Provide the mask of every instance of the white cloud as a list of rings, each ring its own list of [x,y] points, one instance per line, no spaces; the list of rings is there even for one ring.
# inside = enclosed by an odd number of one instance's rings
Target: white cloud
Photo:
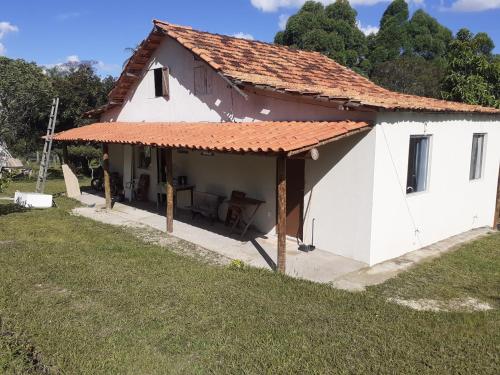
[[[307,0],[251,0],[251,4],[258,9],[267,12],[272,12],[276,11],[281,8],[298,8],[302,6]],[[363,5],[367,6],[374,5],[380,3],[386,3],[392,0],[349,0],[352,6],[359,5],[363,6]],[[406,0],[408,3],[412,3],[418,5],[423,5],[426,0]],[[325,5],[335,2],[335,0],[315,0]],[[472,2],[475,0],[468,0]],[[485,0],[478,0],[481,1],[487,1]],[[490,0],[495,1],[497,0]]]
[[[81,61],[79,57],[77,56],[79,55],[71,55],[66,58],[66,62],[71,63],[79,63]]]
[[[45,68],[48,69],[56,68],[57,71],[62,72],[69,72],[71,68],[78,68],[78,65],[81,63],[91,64],[96,70],[100,74],[118,74],[121,70],[121,66],[117,64],[109,64],[104,62],[100,60],[96,61],[92,60],[81,60],[78,55],[70,55],[62,62],[44,65]]]
[[[371,34],[375,34],[379,31],[379,27],[370,25],[365,25],[367,26],[362,25],[362,23],[358,20],[357,22],[356,20],[357,27],[367,36]]]
[[[286,27],[287,22],[290,16],[291,15],[285,14],[281,14],[279,17],[279,26],[280,30],[284,30]]]
[[[297,8],[303,5],[307,0],[251,0],[252,5],[257,8],[265,12],[273,12],[281,8]],[[350,0],[351,5],[372,5],[383,2],[388,2],[391,0]],[[334,1],[336,0],[317,0],[325,5],[335,2]],[[424,1],[422,0],[416,0],[419,1]]]
[[[241,32],[237,32],[239,33],[233,34],[234,37],[242,39],[252,40],[256,39],[253,36],[253,35],[247,33]]]
[[[500,0],[457,0],[448,7],[441,7],[441,10],[447,11],[452,10],[450,11],[463,12],[477,12],[495,9],[500,9]]]
[[[101,71],[101,72],[112,73],[117,73],[121,70],[121,66],[117,64],[109,64],[102,61],[97,61],[96,65],[97,69]]]
[[[4,38],[7,34],[20,31],[19,30],[18,26],[13,25],[9,22],[2,21],[1,23],[0,21],[0,40]],[[1,56],[5,55],[6,51],[4,44],[0,42],[0,56]]]
[[[0,39],[1,39],[7,34],[13,32],[18,32],[19,30],[19,28],[17,26],[13,25],[9,22],[2,21],[4,22],[0,22]]]

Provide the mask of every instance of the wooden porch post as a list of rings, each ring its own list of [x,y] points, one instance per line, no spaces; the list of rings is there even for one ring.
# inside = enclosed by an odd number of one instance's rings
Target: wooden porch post
[[[174,200],[173,180],[172,159],[172,149],[167,147],[165,154],[165,165],[167,170],[166,172],[167,176],[166,191],[166,212],[167,230],[168,234],[173,232]]]
[[[499,219],[500,213],[500,164],[499,167],[498,182],[497,186],[496,203],[495,214],[493,224],[493,229],[497,229],[500,222],[500,217]]]
[[[282,273],[285,273],[286,267],[286,191],[286,156],[280,156],[277,157],[277,223],[276,227],[278,240],[277,251],[277,270]]]
[[[110,186],[109,163],[109,151],[108,144],[104,142],[103,147],[103,161],[104,183],[105,196],[106,204],[106,209],[111,209],[112,207],[111,194]]]

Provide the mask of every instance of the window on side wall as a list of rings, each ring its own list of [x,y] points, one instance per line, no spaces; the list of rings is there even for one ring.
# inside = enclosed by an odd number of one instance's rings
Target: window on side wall
[[[153,69],[154,81],[154,85],[155,97],[169,97],[169,67],[164,67],[160,68]]]
[[[429,161],[430,136],[411,136],[409,144],[408,170],[407,177],[407,186],[406,190],[408,194],[427,190],[428,179]]]
[[[470,180],[480,179],[482,176],[483,164],[485,141],[485,134],[475,133],[477,134],[473,134],[472,142],[472,146],[470,168],[470,172],[469,176]]]

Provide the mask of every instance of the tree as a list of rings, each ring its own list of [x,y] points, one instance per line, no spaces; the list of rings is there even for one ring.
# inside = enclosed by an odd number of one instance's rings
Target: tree
[[[380,22],[380,29],[377,34],[368,38],[369,56],[370,72],[370,78],[383,87],[405,93],[430,97],[441,98],[441,89],[440,84],[443,78],[446,65],[446,58],[447,48],[453,37],[452,32],[424,11],[420,9],[416,11],[410,19],[408,6],[405,0],[394,0],[387,8]]]
[[[15,60],[0,56],[0,138],[5,141],[13,154],[24,154],[33,150],[44,133],[47,125],[51,102],[54,92],[50,81],[43,69],[32,63],[19,59]]]
[[[466,103],[500,107],[499,89],[500,81],[500,64],[498,56],[494,56],[492,52],[494,45],[493,41],[484,33],[479,33],[474,36],[469,30],[464,28],[458,31],[455,39],[450,44],[449,51],[447,55],[448,65],[446,73],[443,81],[443,89],[442,94],[444,98],[451,100],[461,101]]]
[[[48,70],[23,60],[14,60],[4,57],[0,57],[0,140],[4,140],[11,151],[15,154],[25,155],[39,148],[41,144],[41,137],[46,131],[52,98],[58,96],[60,100],[56,131],[65,130],[88,122],[81,116],[85,112],[95,108],[107,102],[107,95],[115,83],[115,79],[109,76],[102,80],[94,71],[92,62],[62,64]]]
[[[447,48],[453,37],[451,30],[441,25],[436,19],[432,17],[423,10],[419,9],[413,15],[408,24],[408,35],[409,41],[408,46],[412,49],[405,52],[409,54],[417,55],[429,60],[443,57],[447,53]]]
[[[406,51],[410,49],[410,42],[408,32],[408,23],[409,11],[408,6],[405,0],[394,0],[385,11],[381,19],[379,31],[372,42],[369,58],[373,67],[385,61],[396,59]]]
[[[340,63],[363,72],[364,67],[363,63],[368,50],[365,36],[356,25],[357,12],[351,7],[348,0],[338,0],[325,8],[322,4],[314,1],[307,1],[297,13],[289,18],[285,30],[276,34],[275,43],[312,51],[320,52]]]
[[[428,97],[441,98],[441,81],[444,75],[445,68],[443,60],[439,60],[429,61],[420,56],[401,56],[395,59],[384,62],[377,65],[372,72],[371,79],[376,83],[388,89],[399,92]]]
[[[60,100],[57,130],[62,131],[85,124],[89,121],[82,117],[82,114],[107,102],[107,95],[114,84],[115,80],[109,76],[102,81],[93,68],[94,64],[91,60],[86,62],[69,63],[51,69],[48,73],[55,91]]]

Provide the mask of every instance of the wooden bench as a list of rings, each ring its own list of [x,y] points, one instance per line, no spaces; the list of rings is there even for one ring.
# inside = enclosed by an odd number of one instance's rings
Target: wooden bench
[[[193,220],[197,214],[202,215],[210,219],[212,223],[216,220],[218,220],[218,214],[219,208],[221,204],[225,199],[225,197],[214,194],[203,192],[193,191],[193,200],[192,205],[187,208],[192,212]]]

